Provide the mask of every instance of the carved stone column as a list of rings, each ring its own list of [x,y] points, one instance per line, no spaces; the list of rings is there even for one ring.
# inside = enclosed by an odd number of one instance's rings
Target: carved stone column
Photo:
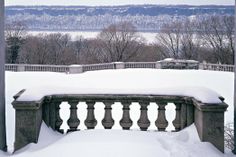
[[[78,127],[80,123],[80,119],[79,121],[77,114],[77,109],[78,101],[70,101],[68,102],[70,105],[70,117],[67,122],[67,123],[70,128],[67,132],[76,131],[77,131],[77,127]]]
[[[55,125],[55,130],[56,130],[61,133],[64,133],[64,130],[60,129],[60,125],[61,126],[63,122],[60,116],[59,110],[60,112],[60,106],[61,102],[59,101],[54,101],[55,109],[56,120]]]
[[[140,109],[141,111],[140,117],[138,121],[138,125],[142,131],[146,131],[150,125],[150,121],[149,121],[147,113],[148,109],[147,107],[149,104],[149,102],[139,102],[139,103],[141,107]]]
[[[129,107],[131,104],[131,102],[121,102],[121,103],[123,106],[123,115],[121,121],[120,119],[120,124],[124,130],[129,130],[133,123],[130,117],[130,111],[129,113],[130,109]]]
[[[113,103],[113,102],[106,101],[108,102],[104,102],[105,106],[105,112],[104,119],[102,121],[102,125],[103,125],[105,129],[111,129],[114,124],[114,121],[112,117],[112,113],[111,110],[112,112],[112,107],[111,107]]]
[[[97,124],[97,120],[95,118],[94,111],[95,107],[94,109],[95,102],[91,101],[87,101],[86,103],[88,107],[87,108],[87,117],[84,123],[85,123],[85,126],[89,129],[94,129]]]
[[[181,127],[181,119],[180,115],[181,107],[181,103],[175,103],[176,109],[175,108],[176,112],[176,116],[174,121],[173,122],[174,128],[175,126],[175,131],[179,131]]]
[[[167,126],[168,126],[168,121],[166,120],[165,109],[166,111],[165,106],[168,104],[166,103],[159,103],[158,106],[159,104],[158,111],[158,116],[156,122],[155,120],[155,124],[159,131],[165,131]]]
[[[181,115],[180,113],[181,119],[180,117],[181,121],[181,130],[185,128],[187,125],[187,117],[188,119],[187,114],[187,107],[186,103],[183,103],[181,106]]]

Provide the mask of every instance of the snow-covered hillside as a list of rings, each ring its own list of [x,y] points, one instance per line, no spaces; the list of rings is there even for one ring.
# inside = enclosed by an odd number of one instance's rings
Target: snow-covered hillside
[[[163,23],[166,23],[171,21],[180,20],[184,21],[188,18],[192,20],[195,19],[200,21],[208,16],[212,15],[216,15],[220,16],[225,15],[234,15],[234,6],[197,6],[175,5],[129,5],[125,6],[6,6],[6,22],[9,23],[20,20],[24,22],[30,30],[69,30],[71,31],[76,30],[99,31],[105,27],[109,26],[111,24],[123,21],[128,21],[132,23],[137,27],[138,31],[144,31],[155,32],[159,31]]]

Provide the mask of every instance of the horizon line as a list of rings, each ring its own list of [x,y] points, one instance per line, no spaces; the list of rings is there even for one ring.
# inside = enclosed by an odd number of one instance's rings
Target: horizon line
[[[234,7],[236,5],[232,4],[232,5],[227,4],[229,5],[215,4],[209,4],[199,5],[183,4],[130,4],[114,5],[52,5],[48,4],[36,5],[32,4],[28,5],[20,5],[16,4],[18,5],[5,5],[5,7],[32,7],[32,6],[36,7],[43,6],[60,7],[114,7],[131,6],[204,6],[202,7],[207,6],[221,6],[232,7],[230,6]]]

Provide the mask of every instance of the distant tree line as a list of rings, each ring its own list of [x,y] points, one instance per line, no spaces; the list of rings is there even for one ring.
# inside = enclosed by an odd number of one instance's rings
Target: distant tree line
[[[195,20],[175,21],[168,23],[162,25],[160,33],[157,34],[155,43],[147,44],[144,37],[141,36],[137,31],[136,27],[131,22],[120,22],[109,26],[103,29],[95,39],[86,39],[80,36],[73,40],[69,34],[56,33],[52,34],[41,34],[34,36],[27,33],[27,26],[20,22],[16,22],[6,25],[6,59],[7,63],[43,64],[67,65],[72,64],[87,64],[111,62],[122,62],[133,61],[138,62],[157,61],[165,58],[186,59],[197,60],[201,62],[204,61],[214,63],[229,64],[233,64],[234,46],[234,16],[212,16],[206,19],[205,19],[200,22]]]

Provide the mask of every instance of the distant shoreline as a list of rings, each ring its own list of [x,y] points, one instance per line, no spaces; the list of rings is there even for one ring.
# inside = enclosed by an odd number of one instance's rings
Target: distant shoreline
[[[36,36],[40,34],[49,34],[54,33],[69,34],[71,36],[72,40],[76,40],[77,37],[81,36],[86,39],[92,39],[97,37],[97,35],[101,32],[99,31],[81,31],[75,30],[77,31],[73,31],[69,30],[71,31],[65,30],[66,31],[58,30],[42,30],[38,31],[34,30],[28,31],[27,29],[28,33],[29,34],[35,36],[36,34]],[[150,44],[154,42],[155,42],[155,38],[158,33],[150,32],[138,32],[140,31],[136,32],[141,35],[141,36],[145,38],[146,42]]]
[[[46,31],[51,32],[100,32],[103,30],[101,29],[82,29],[84,30],[78,29],[27,29],[27,31],[38,32],[48,32]],[[149,30],[137,30],[137,32],[144,33],[160,33],[160,30],[153,31]]]

